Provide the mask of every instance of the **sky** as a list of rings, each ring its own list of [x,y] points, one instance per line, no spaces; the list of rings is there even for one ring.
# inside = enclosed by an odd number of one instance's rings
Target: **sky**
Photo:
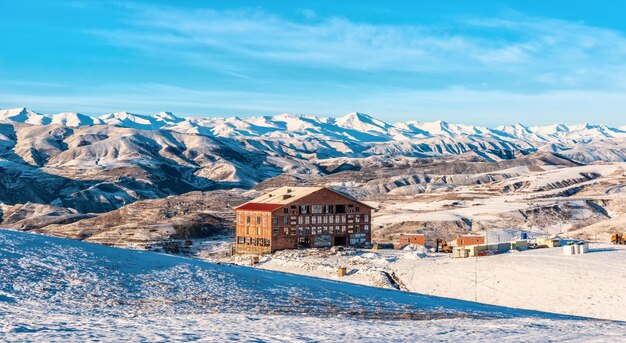
[[[144,1],[0,1],[0,108],[27,107],[42,113],[73,111],[94,115],[122,111],[145,114],[169,111],[181,116],[253,116],[286,113],[337,116],[356,111],[366,113],[391,123],[408,120],[431,121],[435,120],[491,126],[520,122],[532,125],[591,122],[617,126],[626,125],[626,20],[626,2],[597,0],[592,2],[553,1],[321,1]]]

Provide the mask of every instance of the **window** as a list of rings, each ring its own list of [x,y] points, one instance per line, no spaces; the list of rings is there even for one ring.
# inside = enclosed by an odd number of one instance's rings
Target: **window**
[[[369,216],[370,215],[366,214],[364,216],[364,222],[369,222]]]
[[[331,216],[327,216],[328,220],[328,223],[333,223],[333,220],[334,216],[330,215]]]
[[[321,205],[312,205],[311,208],[311,213],[318,214],[324,213],[323,212],[323,206]]]
[[[288,235],[289,233],[289,229],[288,227],[284,227],[283,229],[284,233],[284,235]]]
[[[289,210],[286,206],[283,210],[284,215],[285,214],[288,214],[289,212]]]
[[[251,223],[251,219],[250,216],[246,216],[246,223],[249,224]]]
[[[260,236],[261,234],[261,227],[257,227],[257,235]]]
[[[303,227],[298,227],[297,229],[298,235],[302,235],[304,234],[304,230]]]
[[[298,224],[303,224],[304,222],[304,217],[300,216],[298,218]]]
[[[328,216],[323,216],[323,223],[326,224],[328,223]]]
[[[310,235],[310,228],[306,227],[305,228],[305,235]]]
[[[334,206],[332,205],[324,205],[324,213],[330,214],[334,213]]]
[[[346,213],[346,206],[344,205],[336,205],[335,208],[336,212],[334,213]]]
[[[310,225],[310,218],[311,217],[308,216],[304,217],[304,223],[308,225],[309,223]]]
[[[356,212],[360,212],[360,207],[358,206],[356,206],[355,209]]]
[[[283,218],[283,224],[285,225],[289,224],[289,217],[285,216]]]
[[[279,233],[279,229],[276,227],[275,226],[272,230],[273,235],[278,235]]]
[[[364,225],[364,230],[367,234],[369,231],[369,225]]]
[[[355,215],[355,222],[360,222],[360,215]]]
[[[261,218],[262,217],[258,216],[256,218],[256,224],[259,225],[261,224]]]
[[[273,217],[272,220],[272,225],[275,226],[279,224],[279,222],[278,217]]]
[[[248,227],[250,226],[246,227],[246,234],[249,235],[250,233],[250,227]]]
[[[300,206],[300,213],[301,215],[306,214],[310,213],[309,212],[309,206],[305,205],[301,205],[303,206]]]

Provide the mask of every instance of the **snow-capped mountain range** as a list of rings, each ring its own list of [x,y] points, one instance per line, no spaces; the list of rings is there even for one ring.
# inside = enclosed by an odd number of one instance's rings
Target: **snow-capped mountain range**
[[[178,117],[168,112],[162,112],[155,115],[142,115],[125,112],[117,112],[95,117],[74,112],[65,112],[57,114],[41,114],[26,108],[0,110],[0,122],[23,123],[35,125],[48,125],[55,124],[70,127],[105,125],[143,130],[163,130],[250,142],[256,140],[255,147],[265,146],[264,150],[283,154],[288,150],[296,150],[300,153],[313,154],[318,160],[333,157],[361,157],[392,154],[419,156],[453,155],[473,152],[486,159],[511,158],[512,152],[530,152],[542,149],[554,152],[570,151],[584,144],[612,141],[620,141],[626,137],[626,126],[617,128],[594,124],[535,126],[531,127],[519,124],[491,128],[438,121],[430,122],[410,121],[391,124],[362,113],[354,112],[338,118],[285,114],[247,118],[232,117],[224,118]],[[587,155],[584,159],[594,159]]]
[[[230,117],[226,118],[178,117],[169,112],[161,112],[155,115],[143,115],[124,112],[117,112],[95,117],[74,112],[64,112],[56,114],[41,114],[26,108],[0,110],[0,122],[26,123],[36,125],[46,125],[55,124],[71,127],[98,125],[109,125],[146,130],[165,129],[183,133],[197,133],[219,137],[238,138],[242,137],[251,138],[292,138],[296,136],[322,136],[327,138],[363,142],[409,141],[440,137],[457,137],[462,136],[491,137],[510,141],[517,140],[541,142],[559,142],[566,140],[587,142],[599,139],[626,138],[626,125],[618,128],[586,123],[574,125],[557,124],[546,126],[526,126],[520,123],[492,128],[469,125],[448,123],[444,121],[424,122],[412,120],[390,124],[363,113],[355,112],[337,118],[306,115],[283,114],[248,118]]]

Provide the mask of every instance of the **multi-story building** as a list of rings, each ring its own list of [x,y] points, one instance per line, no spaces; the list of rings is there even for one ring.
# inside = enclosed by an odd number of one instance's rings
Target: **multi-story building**
[[[330,247],[338,245],[355,245],[371,241],[371,207],[347,196],[323,187],[281,187],[235,208],[236,214],[236,253],[269,253],[277,250],[304,247]]]

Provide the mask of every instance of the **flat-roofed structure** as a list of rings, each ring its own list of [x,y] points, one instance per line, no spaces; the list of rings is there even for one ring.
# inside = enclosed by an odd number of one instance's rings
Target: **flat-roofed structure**
[[[485,237],[480,235],[461,235],[456,238],[456,245],[459,246],[468,246],[472,245],[485,244]]]
[[[399,237],[399,242],[397,246],[397,248],[402,248],[406,246],[411,244],[425,246],[425,235],[423,234],[401,234]]]
[[[251,201],[236,207],[236,236],[235,249],[237,254],[248,253],[260,254],[269,253],[278,250],[295,248],[330,247],[338,245],[356,245],[371,241],[371,207],[353,198],[324,187],[281,187],[265,194]]]

